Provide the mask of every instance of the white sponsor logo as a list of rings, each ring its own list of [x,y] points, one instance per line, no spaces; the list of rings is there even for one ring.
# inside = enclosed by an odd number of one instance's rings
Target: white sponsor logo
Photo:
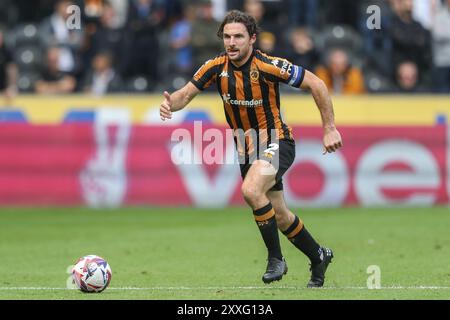
[[[225,103],[229,103],[229,102],[231,98],[230,94],[225,94],[225,92],[222,96],[223,100]]]
[[[180,162],[176,167],[186,186],[186,189],[196,206],[205,207],[224,207],[230,202],[240,178],[239,170],[236,170],[235,165],[222,165],[219,170],[215,173],[214,177],[210,177],[205,167],[201,165],[191,163],[191,164],[186,163],[183,158],[178,158],[179,154],[171,152],[175,155],[174,159]],[[235,155],[234,147],[233,143],[226,145],[226,158],[230,157],[234,159]],[[195,155],[198,157],[202,157],[196,152]]]
[[[349,164],[340,150],[329,157],[322,156],[323,144],[320,139],[304,139],[296,143],[296,150],[297,156],[291,167],[294,171],[298,165],[311,164],[321,172],[321,188],[311,194],[300,193],[291,187],[292,180],[299,179],[297,175],[288,173],[284,176],[285,182],[285,194],[287,203],[291,206],[305,207],[340,206],[350,197],[354,197],[357,202],[365,206],[393,206],[427,206],[437,203],[439,187],[442,183],[438,161],[430,150],[425,146],[413,140],[385,139],[368,147],[358,158],[357,163],[353,165]],[[211,203],[204,194],[209,187],[213,189],[221,185],[236,186],[240,183],[240,175],[232,175],[233,171],[227,171],[228,175],[217,175],[213,187],[210,180],[205,180],[206,186],[196,182],[195,174],[186,169],[181,175],[184,181],[190,179],[188,191],[191,195],[195,193],[195,205],[220,206],[219,202]],[[400,197],[392,197],[383,191],[386,187],[395,190],[415,189]],[[386,166],[392,163],[401,163],[408,166],[411,171],[397,170],[385,170]],[[220,189],[226,192],[226,198],[230,199],[236,189]],[[206,169],[200,166],[195,168],[207,177]],[[216,200],[225,205],[229,203],[217,196]],[[446,190],[450,194],[450,181]],[[450,160],[447,165],[450,169]]]
[[[432,153],[425,147],[413,141],[395,140],[387,140],[373,145],[361,158],[356,168],[357,172],[355,179],[356,192],[360,200],[363,205],[379,205],[383,204],[396,205],[412,205],[410,206],[430,205],[435,202],[436,196],[430,192],[417,192],[408,196],[401,201],[387,199],[382,189],[387,187],[400,189],[405,188],[427,188],[431,189],[436,188],[439,184],[439,168]],[[393,162],[400,162],[408,165],[414,171],[410,172],[383,172],[385,166]]]
[[[344,201],[350,185],[349,176],[347,165],[343,156],[338,150],[332,157],[322,157],[323,143],[319,140],[315,140],[305,139],[296,143],[296,152],[297,156],[292,166],[293,167],[299,164],[306,163],[313,163],[318,167],[325,177],[323,186],[317,194],[308,198],[297,195],[290,187],[288,181],[285,185],[285,191],[286,201],[293,206],[303,206],[316,207],[325,205],[328,206],[340,206]],[[289,180],[288,175],[285,180]]]
[[[82,190],[83,196],[87,204],[92,207],[117,207],[121,205],[125,196],[127,187],[126,159],[130,130],[130,118],[129,109],[100,109],[97,114],[94,130],[97,148],[93,157],[88,160],[79,177]],[[112,125],[118,129],[112,135],[109,129]]]
[[[277,59],[273,60],[272,59],[272,63],[276,68],[278,66],[279,62],[279,60]]]
[[[228,78],[229,76],[228,72],[225,70],[223,70],[219,76],[220,77],[224,77]]]
[[[262,99],[256,100],[254,99],[249,101],[249,100],[232,100],[230,94],[225,94],[225,92],[222,96],[223,101],[228,104],[233,105],[249,107],[257,107],[262,105],[263,104],[263,100]]]

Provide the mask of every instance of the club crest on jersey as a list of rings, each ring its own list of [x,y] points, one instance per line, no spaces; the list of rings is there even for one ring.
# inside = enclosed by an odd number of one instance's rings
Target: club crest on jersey
[[[256,69],[252,69],[250,72],[250,78],[252,82],[257,82],[259,79],[259,71]]]

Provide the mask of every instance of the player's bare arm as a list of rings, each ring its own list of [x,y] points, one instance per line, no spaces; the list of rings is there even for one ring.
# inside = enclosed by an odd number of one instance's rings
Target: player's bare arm
[[[340,134],[335,125],[333,107],[330,95],[324,82],[314,74],[308,71],[305,71],[305,76],[301,88],[306,89],[310,91],[321,114],[323,130],[324,130],[323,142],[324,148],[324,153],[331,153],[343,146],[342,139]]]
[[[166,91],[164,93],[164,99],[160,106],[160,114],[161,120],[165,121],[167,119],[172,119],[172,113],[180,110],[187,106],[195,97],[200,91],[200,90],[195,87],[190,81],[184,87],[178,90],[171,94]]]

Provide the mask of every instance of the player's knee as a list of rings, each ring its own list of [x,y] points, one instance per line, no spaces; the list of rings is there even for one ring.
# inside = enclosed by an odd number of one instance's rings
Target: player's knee
[[[247,203],[254,203],[264,194],[254,186],[249,184],[245,184],[245,182],[242,186],[241,191],[244,198]]]

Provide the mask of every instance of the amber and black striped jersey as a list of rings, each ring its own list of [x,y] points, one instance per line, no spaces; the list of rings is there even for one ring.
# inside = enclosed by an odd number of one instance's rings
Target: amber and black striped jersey
[[[258,50],[254,50],[249,60],[242,67],[236,67],[230,62],[226,53],[221,54],[215,58],[204,63],[190,81],[200,90],[203,90],[216,82],[218,92],[222,98],[227,122],[232,129],[241,129],[245,132],[251,128],[257,131],[276,129],[277,139],[293,139],[291,129],[283,122],[280,111],[280,105],[279,82],[299,88],[305,75],[305,69],[292,63],[285,59],[269,56]]]

